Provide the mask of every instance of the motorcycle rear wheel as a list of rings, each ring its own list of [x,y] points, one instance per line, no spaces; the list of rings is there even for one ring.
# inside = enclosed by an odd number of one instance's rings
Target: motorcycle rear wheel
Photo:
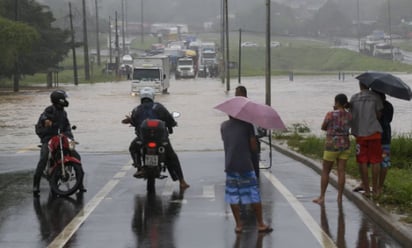
[[[72,162],[66,162],[64,168],[65,166],[65,176],[63,176],[62,170],[61,166],[57,167],[51,174],[49,182],[51,189],[53,193],[59,196],[68,196],[76,192],[81,184],[83,177],[83,172],[81,168],[81,164],[76,163]]]

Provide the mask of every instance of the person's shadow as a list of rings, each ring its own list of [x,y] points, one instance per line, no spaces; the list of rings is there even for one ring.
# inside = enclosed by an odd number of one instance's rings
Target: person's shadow
[[[167,204],[162,197],[150,192],[145,196],[136,195],[135,200],[134,215],[132,221],[132,230],[135,234],[136,238],[136,247],[176,247],[174,237],[174,221],[180,212],[184,195],[184,190],[179,192],[173,192],[171,198],[167,200]]]
[[[50,193],[46,201],[42,202],[40,197],[33,197],[33,206],[40,225],[40,234],[43,242],[47,245],[56,237],[77,214],[83,207],[84,204],[83,199],[83,194],[77,194],[75,198],[67,197],[56,197]]]
[[[338,248],[343,248],[347,247],[345,237],[345,217],[342,205],[340,203],[338,207],[339,209],[338,220],[337,233],[336,240],[334,240],[335,243]],[[331,235],[327,216],[326,211],[324,204],[322,204],[321,207],[321,226],[324,232],[332,239],[334,238]]]

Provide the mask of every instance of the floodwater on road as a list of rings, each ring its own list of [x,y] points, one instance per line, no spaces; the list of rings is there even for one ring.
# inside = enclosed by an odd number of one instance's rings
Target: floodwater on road
[[[79,127],[74,133],[76,139],[80,142],[79,151],[101,152],[103,151],[126,152],[134,134],[133,128],[120,123],[121,119],[133,109],[139,102],[139,97],[130,95],[130,82],[126,81],[78,85],[60,85],[68,92],[70,105],[66,110],[72,125]],[[238,84],[237,78],[231,80],[230,91],[226,93],[226,86],[217,79],[200,79],[193,79],[172,81],[168,95],[156,95],[156,100],[162,103],[171,111],[177,111],[182,114],[177,120],[179,124],[171,138],[176,150],[211,150],[222,149],[222,143],[220,137],[219,124],[226,119],[226,115],[212,108],[225,99],[234,95],[234,89]],[[271,83],[271,105],[278,111],[286,125],[290,127],[297,123],[307,125],[313,134],[322,135],[320,126],[327,111],[332,109],[335,94],[343,93],[349,97],[359,91],[358,82],[352,75],[346,75],[345,81],[339,80],[336,74],[327,76],[295,76],[293,83],[287,76],[272,77]],[[0,92],[0,151],[6,152],[20,152],[30,150],[37,150],[39,140],[34,132],[34,125],[43,109],[50,104],[49,95],[53,89],[35,90],[23,90],[17,93],[7,92]],[[398,133],[410,133],[412,128],[411,102],[388,97],[389,101],[393,104],[395,112],[392,124],[393,132]],[[261,77],[242,78],[242,84],[248,88],[248,97],[261,103],[265,103],[265,79]],[[412,75],[401,74],[400,77],[411,86],[412,80]]]

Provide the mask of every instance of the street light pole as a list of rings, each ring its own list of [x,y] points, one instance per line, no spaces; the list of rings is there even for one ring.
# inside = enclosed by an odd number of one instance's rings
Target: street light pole
[[[265,73],[266,91],[266,104],[270,106],[271,104],[271,50],[270,46],[271,32],[271,21],[270,8],[271,4],[270,0],[266,0],[266,19],[267,17],[266,24],[266,69]]]
[[[239,29],[239,45],[238,50],[239,48],[238,52],[239,50],[238,57],[238,83],[241,84],[241,51],[242,35],[242,29]]]
[[[95,4],[96,20],[96,41],[97,59],[97,63],[100,67],[101,63],[100,49],[99,32],[99,24],[98,7],[98,0],[95,0]]]
[[[143,7],[144,7],[143,0],[141,0],[141,42],[143,45],[144,41],[144,19],[143,12],[144,14]]]
[[[224,0],[225,2],[225,40],[226,46],[225,44],[226,59],[225,63],[226,77],[226,91],[229,92],[230,90],[230,80],[229,61],[229,34],[228,15],[228,0]]]
[[[358,44],[358,51],[360,54],[361,50],[361,46],[360,29],[360,11],[359,0],[357,0],[357,28]]]
[[[220,71],[221,83],[224,84],[225,82],[225,70],[226,66],[225,65],[226,61],[225,48],[225,20],[224,1],[226,0],[221,0],[220,8],[221,10],[220,16],[221,18],[221,43],[220,50],[221,58],[220,67]]]
[[[393,51],[392,42],[391,27],[391,15],[390,0],[387,0],[388,6],[388,22],[389,30],[388,28],[389,33],[389,37],[391,49],[392,59],[393,57]]]

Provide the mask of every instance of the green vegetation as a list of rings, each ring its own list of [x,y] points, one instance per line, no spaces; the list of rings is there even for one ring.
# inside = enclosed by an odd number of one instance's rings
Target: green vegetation
[[[286,74],[292,71],[296,74],[326,74],[335,73],[339,71],[356,72],[370,70],[405,72],[412,72],[412,66],[396,62],[376,58],[363,55],[344,49],[333,49],[328,42],[322,41],[291,37],[274,37],[272,39],[280,42],[282,46],[271,49],[272,75]],[[265,73],[265,37],[261,34],[246,34],[242,35],[242,41],[252,41],[257,43],[259,47],[242,47],[242,76],[263,76]],[[88,82],[84,80],[83,59],[80,48],[77,58],[79,69],[78,71],[80,83],[88,83],[117,80],[114,74],[106,74],[102,72],[104,65],[98,66],[93,64],[91,73],[92,79]],[[69,83],[73,82],[72,60],[71,51],[59,65],[65,69],[59,73],[59,82],[64,83]],[[149,49],[152,43],[158,42],[156,37],[146,36],[143,45],[139,37],[132,42],[131,47],[134,49],[144,50]],[[32,76],[25,76],[21,83],[24,87],[31,84],[46,84],[46,75],[43,73]],[[238,34],[234,32],[230,36],[230,61],[238,61]],[[204,40],[219,42],[219,35],[215,34],[204,34],[199,37]],[[1,87],[9,87],[12,83],[3,79],[0,83]],[[238,69],[232,69],[230,73],[234,76],[238,74]]]
[[[392,138],[391,153],[391,159],[392,165],[389,170],[385,182],[383,193],[376,201],[388,210],[398,214],[402,214],[406,216],[403,220],[412,224],[412,159],[412,134],[406,134],[404,135],[396,135]],[[291,131],[287,134],[276,134],[274,139],[287,141],[288,146],[301,154],[320,161],[322,159],[324,144],[324,138],[311,135],[309,129],[303,124],[295,124],[290,129]],[[356,163],[355,154],[355,141],[351,139],[351,155],[347,163],[346,174],[354,178],[359,179],[358,167]]]

